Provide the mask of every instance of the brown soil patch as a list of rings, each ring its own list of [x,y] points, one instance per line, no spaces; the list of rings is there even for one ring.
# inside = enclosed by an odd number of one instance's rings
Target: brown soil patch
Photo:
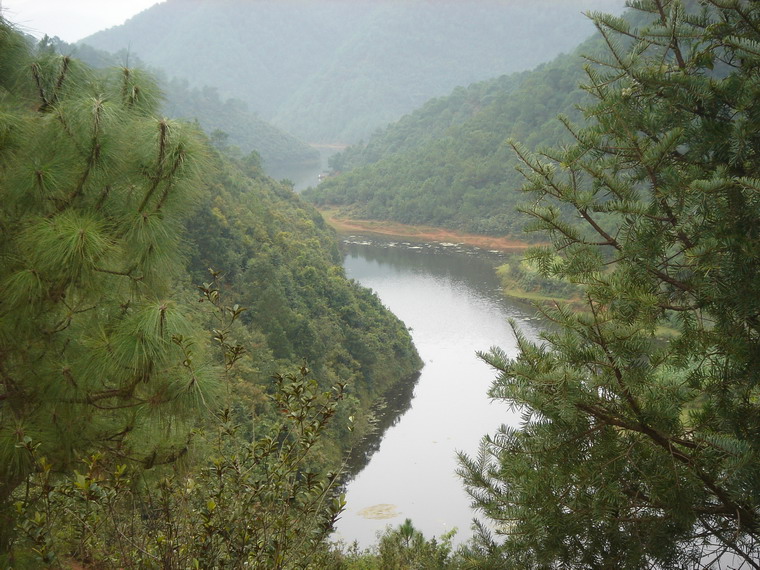
[[[328,223],[341,234],[372,234],[406,239],[421,242],[457,243],[489,250],[496,250],[509,252],[522,251],[534,245],[522,241],[504,237],[485,236],[476,234],[469,234],[430,226],[410,225],[390,221],[370,220],[363,220],[346,217],[337,209],[331,208],[321,208],[320,212]]]

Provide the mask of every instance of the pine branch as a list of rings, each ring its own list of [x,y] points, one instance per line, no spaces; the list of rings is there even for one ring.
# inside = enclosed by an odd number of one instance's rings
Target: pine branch
[[[156,164],[156,172],[150,176],[152,182],[141,203],[137,210],[140,214],[144,212],[150,199],[157,189],[163,178],[163,172],[168,143],[169,125],[167,120],[163,119],[158,122],[159,135],[158,148],[158,154]]]
[[[734,553],[742,558],[753,568],[760,570],[760,563],[756,562],[749,554],[745,553],[743,548],[739,547],[737,543],[729,537],[721,530],[710,524],[706,518],[702,515],[699,519],[702,524],[715,536]]]
[[[39,110],[41,112],[45,112],[51,105],[47,98],[44,87],[42,78],[41,71],[39,64],[35,62],[31,66],[32,75],[34,79],[35,83],[37,87],[38,93],[41,103]]]
[[[71,58],[67,56],[63,56],[61,59],[62,65],[60,71],[56,80],[52,98],[51,103],[54,104],[59,100],[59,94],[61,93],[64,83],[68,76],[69,67],[72,62]]]
[[[665,13],[662,0],[653,0],[658,10],[662,26],[666,28],[671,27],[671,32],[670,47],[672,48],[675,55],[678,66],[681,70],[686,70],[686,63],[682,54],[680,48],[675,31],[675,26],[677,19],[673,18],[672,26],[669,26],[668,18]]]

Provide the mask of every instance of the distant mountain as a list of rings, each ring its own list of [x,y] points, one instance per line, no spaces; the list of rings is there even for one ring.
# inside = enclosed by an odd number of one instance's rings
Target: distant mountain
[[[216,88],[206,86],[199,88],[191,87],[186,80],[171,79],[163,81],[166,99],[164,109],[168,116],[190,120],[197,120],[203,129],[212,135],[212,139],[221,137],[223,146],[236,146],[245,154],[255,150],[261,157],[264,168],[268,174],[273,176],[285,167],[295,164],[309,164],[318,165],[320,161],[319,152],[300,140],[258,117],[255,113],[250,112],[245,102],[235,98],[223,99]]]
[[[94,34],[82,42],[114,52],[126,48],[152,66],[168,70],[197,88],[207,84],[217,87],[222,98],[232,97],[244,101],[253,113],[306,141],[355,142],[434,97],[449,93],[454,87],[533,67],[573,48],[593,31],[590,22],[580,13],[584,10],[622,11],[624,0],[343,0],[168,0],[133,17],[123,25]]]
[[[509,75],[456,89],[450,96],[435,99],[377,133],[366,144],[358,144],[331,158],[330,163],[336,174],[318,186],[303,193],[304,197],[319,205],[339,206],[349,214],[361,218],[395,220],[403,223],[435,225],[477,233],[502,235],[521,233],[524,221],[516,210],[525,197],[518,191],[525,181],[516,168],[518,160],[505,140],[513,138],[530,147],[559,144],[568,140],[568,134],[557,118],[560,113],[579,120],[578,105],[589,97],[579,86],[585,78],[581,54],[592,54],[599,46],[599,37],[584,42],[572,55],[562,55],[532,71]]]
[[[275,127],[248,110],[247,104],[239,99],[223,98],[215,87],[206,86],[194,87],[185,79],[171,78],[166,71],[159,69],[150,69],[158,80],[165,95],[162,111],[168,116],[198,122],[203,129],[226,146],[235,146],[245,155],[255,150],[261,157],[265,170],[271,174],[281,171],[284,165],[303,164],[316,164],[320,161],[319,152],[295,137]],[[95,68],[104,68],[127,65],[137,67],[144,67],[146,63],[142,59],[124,50],[112,53],[84,44],[74,46],[55,38],[47,38],[42,42],[60,53],[74,56]]]

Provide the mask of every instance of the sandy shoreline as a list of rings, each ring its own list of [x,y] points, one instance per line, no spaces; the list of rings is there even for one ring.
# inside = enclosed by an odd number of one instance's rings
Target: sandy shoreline
[[[495,250],[507,252],[514,252],[523,251],[533,245],[526,242],[505,237],[500,237],[471,234],[427,226],[408,225],[390,221],[366,220],[360,220],[343,217],[338,209],[318,209],[327,222],[341,234],[370,234],[401,238],[423,242],[454,243],[477,247],[488,250]]]

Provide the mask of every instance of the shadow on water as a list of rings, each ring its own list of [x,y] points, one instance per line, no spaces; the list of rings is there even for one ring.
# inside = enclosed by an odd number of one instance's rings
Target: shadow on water
[[[387,430],[398,424],[402,417],[411,407],[414,391],[420,376],[422,372],[418,372],[408,378],[398,382],[387,391],[372,408],[371,412],[373,416],[373,430],[357,445],[353,448],[346,461],[343,485],[347,485],[355,476],[365,468],[373,456],[379,449],[384,436]]]
[[[451,243],[414,242],[363,236],[348,236],[343,241],[343,248],[346,255],[352,258],[361,257],[368,262],[376,264],[391,272],[410,272],[423,275],[432,275],[454,282],[466,282],[469,287],[476,286],[485,295],[500,295],[501,285],[493,269],[505,261],[505,253],[497,251],[487,251],[480,248]],[[409,378],[398,382],[383,395],[372,409],[374,430],[353,448],[346,461],[343,486],[348,485],[369,463],[373,456],[379,449],[387,431],[398,424],[406,412],[411,409],[414,392],[422,372],[421,370]]]
[[[470,287],[474,286],[483,293],[500,295],[501,288],[500,281],[495,272],[495,268],[506,261],[506,256],[503,252],[486,250],[454,243],[442,243],[397,241],[359,236],[349,236],[343,240],[344,250],[348,256],[355,259],[360,256],[367,261],[382,267],[388,267],[391,272],[409,272],[421,275],[433,275],[440,279],[450,280],[455,283],[466,283]]]

